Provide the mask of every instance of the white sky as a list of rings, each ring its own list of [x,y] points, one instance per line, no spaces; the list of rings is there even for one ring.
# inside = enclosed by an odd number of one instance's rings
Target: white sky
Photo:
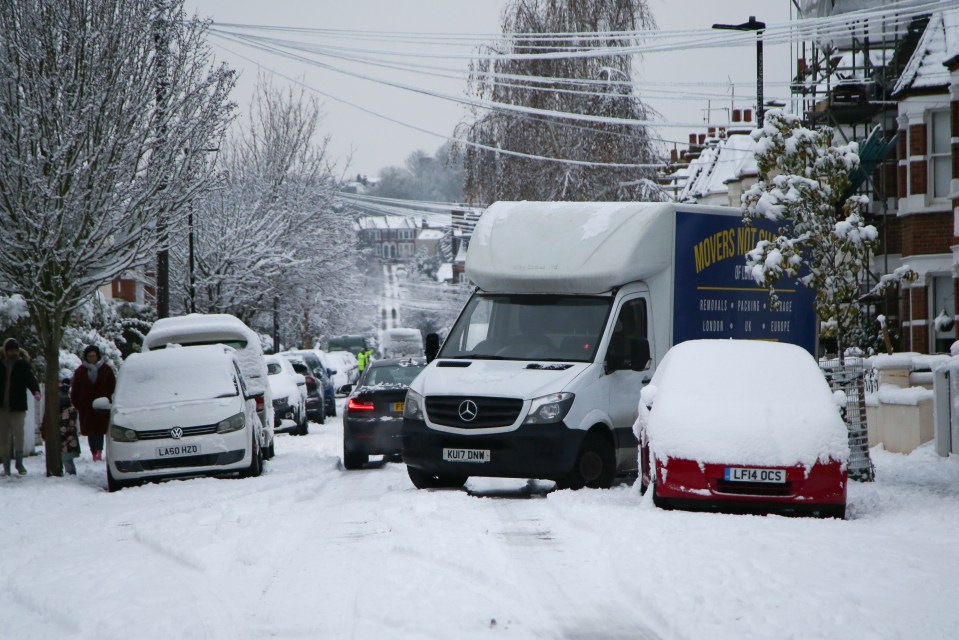
[[[458,34],[498,33],[503,0],[405,0],[354,0],[349,3],[333,0],[187,0],[187,7],[217,22],[374,31],[435,32]],[[214,38],[215,54],[241,72],[236,99],[244,113],[256,79],[258,64],[339,98],[435,133],[449,134],[466,113],[465,107],[450,102],[353,78]],[[326,115],[321,129],[332,136],[331,149],[343,168],[350,157],[349,172],[376,176],[384,166],[399,165],[417,148],[432,154],[444,139],[392,123],[320,95]],[[651,82],[711,82],[732,80],[737,98],[755,97],[755,47],[753,39],[741,47],[700,49],[648,55],[633,65],[639,79]],[[770,25],[789,21],[790,0],[718,2],[714,0],[648,0],[661,30],[707,29],[714,23],[746,22],[751,14]],[[729,98],[669,100],[641,90],[640,94],[669,122],[703,122],[708,104],[713,107],[713,122],[726,123]],[[789,80],[791,54],[787,45],[765,47],[765,97],[788,97],[787,86],[770,84]],[[467,61],[433,61],[427,64],[459,65],[463,70],[463,81],[441,80],[368,67],[350,68],[457,95],[464,95]],[[658,131],[663,139],[685,142],[690,132],[687,128],[664,128]],[[728,87],[692,88],[687,90],[729,95]],[[356,43],[384,49],[400,45]],[[253,59],[257,64],[240,58],[233,51]],[[284,78],[275,78],[275,83],[288,83]]]

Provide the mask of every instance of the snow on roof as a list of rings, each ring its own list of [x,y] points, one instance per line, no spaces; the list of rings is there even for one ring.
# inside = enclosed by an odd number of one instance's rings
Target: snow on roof
[[[440,282],[445,282],[453,279],[453,267],[452,263],[441,263],[437,271],[436,276],[436,280]]]
[[[424,229],[420,231],[417,237],[418,240],[441,240],[445,236],[445,232],[441,230],[437,229]]]
[[[356,224],[356,228],[360,230],[375,229],[415,229],[419,227],[415,218],[409,216],[397,215],[385,215],[383,216],[364,216],[357,219]]]
[[[755,158],[755,142],[749,134],[734,134],[718,142],[717,146],[705,148],[700,156],[691,161],[688,169],[689,175],[679,199],[686,200],[728,192],[728,182],[750,174],[754,175],[758,174],[758,167]]]
[[[912,56],[907,64],[892,93],[896,94],[910,90],[940,87],[948,87],[950,80],[950,74],[943,64],[959,52],[959,10],[950,10],[933,14]]]
[[[832,393],[817,363],[804,349],[791,344],[740,340],[696,340],[682,343],[670,349],[643,393],[638,424],[645,425],[653,454],[659,459],[675,457],[703,462],[766,466],[810,465],[830,459],[844,461],[848,458],[848,432]],[[651,401],[652,411],[645,408]]]
[[[468,247],[465,242],[461,242],[456,254],[454,258],[454,262],[458,262],[462,263],[467,260],[468,251]]]
[[[478,223],[467,257],[466,268],[470,280],[486,292],[541,293],[601,293],[628,282],[644,279],[667,269],[671,264],[674,212],[677,206],[671,203],[523,202],[498,202],[489,207]],[[698,209],[693,205],[684,205],[684,209]]]
[[[229,314],[189,314],[182,316],[160,319],[154,323],[144,339],[144,347],[148,349],[161,345],[178,342],[188,335],[193,336],[209,336],[214,339],[219,338],[226,339],[230,336],[242,335],[250,343],[259,344],[259,338],[257,334],[238,318]]]

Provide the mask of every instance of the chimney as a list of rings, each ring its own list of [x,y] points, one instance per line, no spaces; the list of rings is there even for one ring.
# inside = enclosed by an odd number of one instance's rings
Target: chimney
[[[752,110],[750,109],[747,109],[743,110],[743,122],[752,122]]]
[[[706,134],[699,134],[698,139],[698,144],[701,145],[705,145]]]
[[[697,135],[694,133],[690,133],[689,136],[689,145],[693,145],[697,144]]]
[[[741,122],[742,118],[742,111],[739,109],[734,109],[732,113],[732,121],[735,123]]]
[[[676,148],[672,148],[670,154],[670,161],[675,164],[678,160],[678,151]]]
[[[711,138],[715,138],[716,136],[716,128],[714,127],[708,127],[708,137]]]

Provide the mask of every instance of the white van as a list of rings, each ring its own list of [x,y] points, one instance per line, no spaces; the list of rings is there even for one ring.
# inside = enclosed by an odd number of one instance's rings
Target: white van
[[[234,348],[248,390],[257,396],[256,409],[263,426],[260,445],[267,460],[274,456],[274,406],[268,378],[267,368],[259,336],[243,322],[234,316],[227,314],[188,314],[188,315],[157,320],[144,338],[142,350],[146,352],[165,348],[170,345],[195,346],[222,344]]]
[[[742,257],[776,227],[764,220],[745,228],[738,209],[665,203],[503,202],[491,205],[478,221],[466,258],[467,275],[478,288],[461,313],[437,356],[411,384],[405,403],[401,453],[416,487],[460,486],[471,476],[553,479],[565,487],[609,487],[617,476],[637,472],[637,442],[632,427],[637,415],[640,392],[671,345],[694,338],[743,338],[791,342],[814,352],[816,326],[811,292],[790,282],[779,291],[782,308],[769,310],[767,291],[755,285]]]
[[[255,400],[259,393],[248,390],[234,350],[221,344],[188,348],[171,348],[128,356],[121,367],[112,403],[106,398],[96,399],[94,407],[99,410],[110,410],[110,428],[106,440],[108,489],[112,492],[135,482],[154,479],[235,473],[248,476],[258,476],[262,470],[261,423],[256,413]]]
[[[424,345],[421,332],[414,328],[395,328],[384,330],[381,337],[380,348],[383,358],[412,357],[422,357],[424,353]]]

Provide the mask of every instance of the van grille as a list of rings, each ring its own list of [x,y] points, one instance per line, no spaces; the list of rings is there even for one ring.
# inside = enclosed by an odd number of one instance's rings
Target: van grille
[[[440,425],[467,429],[500,427],[512,425],[516,420],[523,406],[523,400],[510,398],[475,397],[467,396],[428,396],[425,401],[428,417],[434,423]],[[465,421],[460,416],[461,405],[468,400],[474,402],[476,406],[476,418],[471,421]]]
[[[217,425],[207,425],[187,427],[182,427],[183,432],[182,437],[205,435],[216,433]],[[150,440],[171,438],[171,428],[164,428],[166,429],[141,431],[137,432],[139,440]]]

